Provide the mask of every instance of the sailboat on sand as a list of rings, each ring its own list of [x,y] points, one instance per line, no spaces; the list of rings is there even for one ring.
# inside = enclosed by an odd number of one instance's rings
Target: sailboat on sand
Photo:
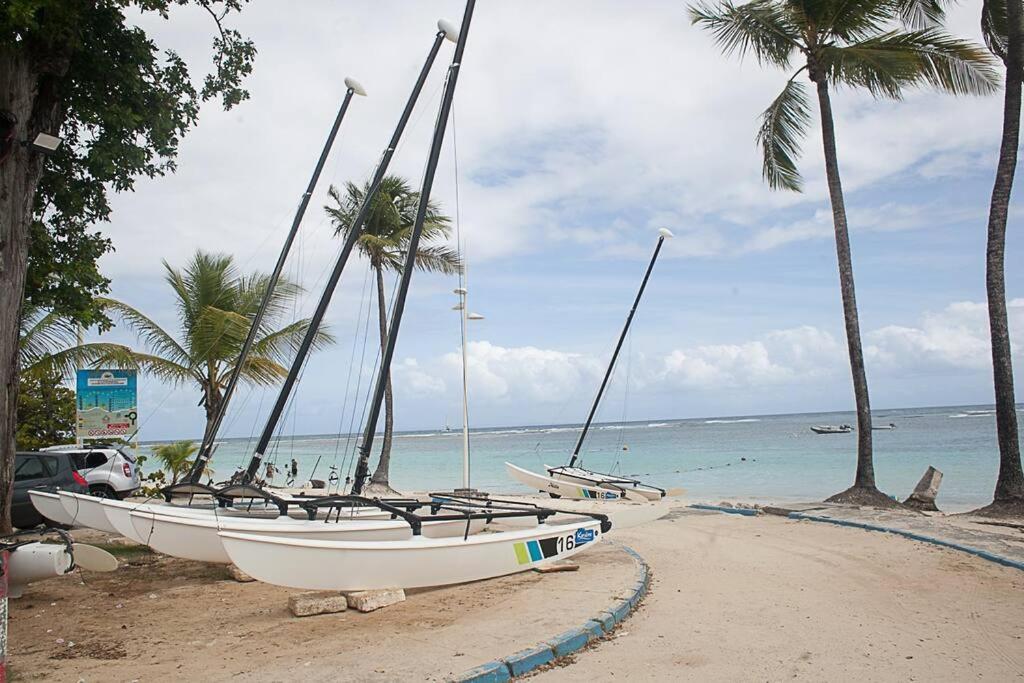
[[[606,515],[584,513],[567,515],[528,503],[450,496],[433,499],[428,516],[393,508],[389,510],[410,529],[410,539],[363,541],[315,540],[224,531],[218,534],[229,559],[244,572],[261,581],[294,588],[345,591],[384,588],[408,588],[443,585],[490,578],[534,568],[577,553],[599,541],[612,526]],[[369,476],[368,464],[402,319],[434,177],[444,139],[475,1],[468,0],[435,126],[416,215],[394,303],[391,321],[360,446],[351,497],[359,497]],[[470,535],[472,523],[506,518],[535,519],[536,523],[524,529]],[[429,519],[442,524],[456,519],[465,525],[466,533],[460,537],[430,538],[422,528]],[[334,504],[326,500],[308,504],[310,509]],[[381,500],[371,503],[383,508]]]
[[[583,467],[581,451],[615,366],[619,354],[665,239],[672,237],[672,233],[666,228],[661,228],[656,246],[611,358],[604,377],[568,463],[563,466],[553,467],[545,464],[546,474],[538,474],[506,462],[506,471],[512,479],[557,498],[612,500],[625,499],[643,502],[662,499],[666,493],[664,489],[627,477],[593,471]]]

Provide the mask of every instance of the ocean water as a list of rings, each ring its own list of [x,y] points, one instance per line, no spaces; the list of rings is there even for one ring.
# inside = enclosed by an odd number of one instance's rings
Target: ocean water
[[[664,488],[683,488],[692,500],[741,500],[776,501],[819,500],[849,486],[853,480],[856,452],[856,434],[816,435],[808,427],[820,424],[856,424],[853,412],[643,421],[593,426],[584,449],[584,463],[593,470],[638,476]],[[895,430],[874,431],[876,479],[882,490],[901,499],[908,495],[929,464],[945,474],[938,499],[939,508],[949,511],[963,510],[990,502],[998,466],[994,413],[990,405],[874,411],[876,425],[896,424]],[[471,430],[471,485],[494,492],[527,492],[526,488],[507,477],[504,461],[540,472],[545,464],[564,465],[579,433],[579,424]],[[461,485],[462,457],[461,431],[396,433],[394,441],[391,470],[392,486],[405,491],[448,489]],[[280,469],[274,483],[284,484],[284,468],[294,457],[299,467],[299,480],[328,478],[333,465],[343,481],[354,468],[352,455],[357,439],[351,436],[314,435],[285,438],[275,444],[266,458]],[[212,462],[218,479],[225,478],[247,462],[253,443],[250,439],[227,439],[220,444]],[[144,469],[155,468],[150,460]]]

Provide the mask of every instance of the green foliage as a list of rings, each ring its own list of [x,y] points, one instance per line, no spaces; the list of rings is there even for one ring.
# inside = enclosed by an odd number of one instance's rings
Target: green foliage
[[[76,422],[75,392],[61,385],[61,375],[54,373],[32,373],[22,377],[19,386],[17,428],[15,437],[16,447],[20,450],[37,450],[45,447],[73,442],[75,438]]]
[[[983,0],[981,26],[984,39],[990,51],[1006,64],[1008,58],[1009,38],[1008,36],[1009,22],[1007,15],[1007,0]]]
[[[361,235],[357,243],[358,248],[376,269],[400,272],[404,264],[419,202],[419,194],[412,189],[408,181],[396,175],[388,175],[383,178],[374,197]],[[437,203],[429,202],[415,265],[423,271],[451,274],[459,272],[461,265],[457,252],[446,245],[430,244],[447,238],[450,233],[450,218],[442,213]],[[347,235],[369,189],[369,182],[361,188],[353,183],[347,182],[344,195],[333,185],[328,194],[335,205],[324,207],[335,226],[336,234]]]
[[[129,304],[109,299],[101,299],[104,309],[138,335],[147,351],[141,352],[110,343],[92,355],[93,365],[139,369],[175,385],[194,381],[199,386],[210,417],[234,368],[249,328],[267,288],[269,276],[259,273],[239,275],[231,256],[197,251],[183,271],[165,263],[165,280],[175,294],[179,331],[177,338],[143,313]],[[309,327],[307,318],[277,327],[302,288],[281,277],[272,294],[257,337],[241,371],[240,380],[256,385],[271,386],[285,378],[290,361]],[[314,349],[334,342],[328,331],[321,327],[314,339]]]
[[[239,11],[246,0],[115,0],[100,3],[84,0],[8,0],[0,5],[0,59],[27,63],[35,82],[27,84],[34,92],[36,111],[56,108],[59,132],[64,144],[48,160],[36,191],[25,299],[34,307],[50,309],[87,325],[110,323],[94,296],[107,291],[108,281],[97,271],[96,259],[111,248],[110,242],[88,227],[109,217],[108,191],[130,191],[139,176],[154,177],[173,171],[180,140],[196,123],[201,102],[218,97],[226,109],[249,97],[240,84],[251,71],[256,47],[224,23],[228,16]],[[204,11],[211,17],[214,30],[212,42],[213,68],[197,88],[185,63],[173,50],[159,48],[126,14],[152,14],[168,19],[172,12]]]
[[[188,472],[192,463],[191,458],[198,448],[194,442],[186,440],[165,444],[152,447],[153,455],[171,475],[171,484],[177,483],[179,477]],[[161,477],[164,472],[160,471]]]
[[[992,93],[1000,84],[989,55],[979,46],[950,36],[935,26],[943,17],[942,3],[937,0],[812,0],[798,3],[791,0],[755,0],[741,5],[725,0],[719,3],[699,2],[688,9],[693,23],[707,29],[725,54],[743,57],[751,53],[761,63],[789,70],[796,59],[803,62],[787,83],[782,93],[762,115],[757,140],[763,151],[763,176],[772,188],[800,191],[801,181],[796,162],[810,119],[805,90],[794,80],[804,69],[813,83],[865,89],[876,97],[900,99],[907,88],[925,86],[956,95]],[[899,29],[901,23],[911,30]]]

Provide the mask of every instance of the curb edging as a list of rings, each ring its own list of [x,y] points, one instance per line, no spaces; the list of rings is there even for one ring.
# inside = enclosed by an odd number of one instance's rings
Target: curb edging
[[[749,508],[739,508],[722,506],[705,504],[691,504],[688,507],[693,509],[715,511],[731,514],[737,514],[745,516],[756,516],[760,513],[757,509]]]
[[[645,560],[633,549],[624,545],[618,546],[632,558],[638,567],[637,577],[628,597],[619,600],[589,619],[584,624],[531,647],[473,668],[451,679],[456,683],[505,683],[581,650],[589,644],[605,637],[619,624],[629,616],[647,592],[650,584],[650,570]]]
[[[804,520],[862,529],[872,531],[883,532],[901,536],[914,540],[967,553],[998,564],[1024,571],[1024,562],[1008,558],[985,550],[900,529],[867,523],[825,517],[797,512],[788,513],[788,518],[796,520]]]

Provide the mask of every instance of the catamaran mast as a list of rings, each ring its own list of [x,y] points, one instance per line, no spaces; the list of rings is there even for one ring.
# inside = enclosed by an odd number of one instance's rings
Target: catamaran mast
[[[345,78],[346,93],[312,175],[295,214],[291,227],[274,268],[268,280],[264,295],[247,334],[231,374],[222,399],[212,422],[204,435],[197,457],[185,481],[189,483],[197,483],[211,457],[216,437],[241,374],[242,369],[261,326],[265,314],[312,195],[315,189],[353,95],[365,96],[366,92],[358,82],[350,78]]]
[[[295,357],[246,470],[242,483],[252,482],[264,456],[318,331],[351,251],[359,237],[379,185],[384,177],[434,61],[444,39],[457,40],[459,31],[445,20],[440,20],[434,42],[404,109],[392,137],[379,162],[370,186],[355,218],[310,322],[309,326]]]
[[[673,235],[667,228],[660,228],[659,237],[654,252],[647,268],[638,292],[628,315],[607,369],[582,431],[574,449],[569,463],[570,467],[574,466],[579,458],[579,454],[614,368],[617,358],[630,327],[631,323],[665,239]]]
[[[418,209],[410,239],[394,306],[388,339],[381,361],[374,394],[359,452],[359,456],[352,489],[354,495],[360,494],[368,474],[368,461],[383,400],[409,286],[414,268],[418,245],[424,224],[434,177],[444,138],[472,16],[476,0],[467,0],[459,35],[439,111],[419,199]]]

